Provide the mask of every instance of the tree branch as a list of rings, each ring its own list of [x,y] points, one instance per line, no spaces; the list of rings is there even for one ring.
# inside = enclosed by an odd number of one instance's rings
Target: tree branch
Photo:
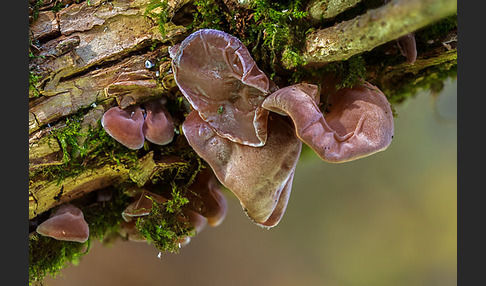
[[[429,25],[456,12],[457,10],[457,4],[456,0],[396,0],[376,9],[370,10],[366,13],[351,20],[339,23],[329,28],[318,30],[311,33],[307,36],[305,50],[302,54],[308,65],[316,66],[335,61],[345,60],[354,55],[367,51],[369,51],[378,46]],[[288,63],[283,62],[284,67],[291,68]]]
[[[312,0],[308,5],[307,10],[311,19],[316,22],[332,18],[346,10],[353,7],[363,0]]]

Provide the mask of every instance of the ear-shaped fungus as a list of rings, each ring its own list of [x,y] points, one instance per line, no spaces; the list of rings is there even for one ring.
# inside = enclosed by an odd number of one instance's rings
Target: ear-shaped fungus
[[[416,61],[417,55],[416,41],[413,33],[412,33],[405,35],[397,39],[397,44],[402,55],[406,57],[408,63],[412,64]]]
[[[165,99],[161,99],[144,103],[142,107],[146,110],[146,117],[142,127],[143,133],[146,139],[151,142],[158,145],[165,145],[171,142],[173,138],[174,134],[174,125],[170,114],[165,107],[164,104],[166,100]]]
[[[87,241],[89,237],[89,228],[81,210],[75,206],[70,204],[65,204],[53,211],[48,219],[39,225],[38,225],[36,230],[40,235],[51,237],[57,240],[78,242],[83,243]]]
[[[152,210],[153,204],[152,198],[159,203],[164,203],[168,201],[165,197],[156,194],[145,190],[143,190],[135,197],[135,201],[130,204],[126,208],[122,213],[122,217],[126,222],[130,222],[134,221],[137,217],[148,216]],[[207,222],[206,218],[194,211],[187,208],[184,212],[185,216],[179,218],[181,222],[184,221],[189,223],[194,229],[198,233],[206,226]]]
[[[393,134],[393,112],[384,94],[376,87],[366,82],[351,88],[343,88],[331,94],[327,100],[329,112],[324,117],[317,105],[318,86],[308,84],[297,84],[280,89],[268,96],[262,104],[264,108],[277,113],[290,116],[294,123],[297,134],[301,140],[312,148],[324,161],[333,162],[346,162],[367,156],[387,148],[391,142]]]
[[[163,203],[168,200],[164,197],[145,190],[141,190],[143,191],[139,192],[134,201],[126,207],[122,214],[123,219],[128,222],[132,221],[135,218],[149,215],[152,210],[153,205],[153,201],[147,197],[150,197],[159,203]]]
[[[188,207],[207,218],[208,224],[212,226],[217,226],[221,224],[226,216],[227,208],[227,202],[222,192],[218,181],[211,169],[203,169],[196,177],[194,182],[189,187],[189,191],[185,194],[189,201]]]
[[[261,102],[270,92],[270,85],[269,80],[266,76],[257,66],[246,47],[236,38],[221,31],[209,29],[201,29],[188,36],[180,45],[173,46],[170,51],[175,81],[186,98],[204,121],[208,123],[216,132],[220,136],[241,144],[258,147],[264,145],[267,137],[267,123],[268,111],[261,108]]]
[[[302,143],[296,136],[292,124],[283,117],[278,115],[268,117],[268,137],[265,145],[257,148],[239,144],[218,136],[208,123],[201,119],[197,112],[192,111],[186,118],[182,126],[183,131],[189,143],[198,154],[210,165],[219,181],[236,195],[247,215],[258,225],[269,228],[278,224],[286,208],[290,193],[295,168],[300,154]]]
[[[101,123],[106,132],[117,141],[130,149],[136,150],[142,148],[145,140],[142,128],[144,121],[144,117],[143,110],[138,106],[130,106],[124,109],[117,106],[109,109],[105,112],[102,118]]]

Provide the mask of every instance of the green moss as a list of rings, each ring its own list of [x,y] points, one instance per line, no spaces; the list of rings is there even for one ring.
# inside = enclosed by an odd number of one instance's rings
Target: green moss
[[[168,8],[168,2],[165,0],[151,0],[147,6],[145,12],[144,10],[144,15],[152,18],[156,20],[158,25],[158,27],[163,37],[166,33],[165,24],[167,23],[170,16],[170,12]]]
[[[303,58],[299,55],[305,39],[301,36],[310,28],[310,22],[306,21],[307,13],[303,4],[300,0],[286,1],[280,1],[260,0],[252,1],[249,10],[241,9],[228,9],[221,1],[211,0],[198,0],[193,2],[194,8],[192,15],[192,23],[187,26],[189,34],[199,29],[208,28],[225,31],[239,38],[248,48],[261,69],[268,71],[271,78],[275,76],[280,59],[290,62],[296,66],[304,64]],[[159,7],[167,7],[167,1],[161,0],[152,0],[144,13],[158,20],[159,27],[163,32],[165,24],[170,20],[167,9],[157,14],[152,11]]]
[[[122,164],[132,166],[136,165],[138,158],[137,151],[131,150],[125,147],[116,141],[110,136],[106,132],[101,126],[99,120],[95,128],[90,126],[87,132],[81,132],[81,128],[83,119],[83,111],[65,118],[65,126],[58,129],[54,129],[50,135],[54,137],[58,140],[63,152],[63,164],[43,167],[29,173],[29,177],[33,178],[37,176],[41,173],[43,178],[57,180],[59,184],[67,177],[75,176],[88,168],[93,168],[108,163]],[[84,138],[84,142],[80,144],[80,138]]]
[[[66,5],[61,1],[57,2],[51,9],[51,11],[55,13],[59,12],[62,8],[66,7]]]
[[[302,65],[304,61],[300,55],[300,51],[303,46],[305,37],[302,37],[310,27],[309,21],[306,21],[307,13],[304,6],[300,1],[281,1],[277,2],[265,0],[257,0],[252,2],[250,6],[253,10],[251,22],[249,26],[247,38],[242,39],[243,43],[248,46],[251,50],[256,61],[262,63],[262,67],[268,69],[272,80],[276,73],[276,65],[280,64],[280,59],[289,62],[294,66]]]
[[[120,189],[115,189],[113,193],[113,197],[107,202],[93,204],[85,207],[82,209],[85,220],[88,222],[90,231],[90,239],[95,239],[101,241],[108,235],[115,233],[118,231],[121,220],[121,214],[128,204],[128,196]]]
[[[420,44],[424,45],[428,40],[439,38],[447,34],[451,31],[457,28],[457,13],[454,14],[443,19],[427,27],[422,29],[415,33],[416,43],[417,41],[418,49]]]
[[[60,241],[34,233],[29,236],[29,285],[33,285],[35,283],[41,282],[45,276],[49,274],[50,276],[54,277],[59,274],[60,270],[65,267],[66,267],[68,262],[75,261],[81,256],[88,252],[89,246],[89,242],[83,243],[83,244],[75,242]]]
[[[32,13],[33,19],[34,21],[38,18],[39,10],[44,4],[44,1],[42,0],[38,0],[33,3],[30,1],[29,0],[29,5],[33,12]]]
[[[202,160],[195,152],[192,148],[174,150],[172,147],[169,146],[161,150],[161,155],[175,155],[181,158],[182,161],[170,165],[166,168],[158,168],[151,178],[151,183],[154,185],[162,183],[169,184],[175,184],[183,188],[187,188],[194,182],[195,178],[204,167],[205,167]]]
[[[37,75],[31,71],[29,73],[29,97],[38,97],[40,96],[40,92],[38,88],[35,86],[37,86],[38,82],[41,78],[41,76]]]
[[[220,30],[224,30],[228,28],[227,22],[228,16],[227,18],[228,13],[222,10],[216,0],[195,0],[194,4],[196,8],[196,12],[192,15],[194,16],[192,24],[190,25],[190,29],[194,30],[207,28]]]
[[[385,93],[392,104],[398,104],[414,96],[421,91],[430,91],[434,93],[439,93],[444,88],[444,82],[448,79],[457,77],[457,63],[445,63],[420,70],[417,75],[407,74],[399,79],[395,79],[394,82],[389,84],[389,86],[382,87],[383,92]]]
[[[144,216],[137,219],[136,226],[140,233],[147,241],[161,251],[166,252],[179,252],[180,244],[185,237],[189,237],[195,234],[191,227],[190,223],[183,211],[183,206],[189,202],[188,199],[183,196],[182,189],[174,184],[172,184],[172,198],[164,203],[159,203],[149,197],[148,198],[152,199],[152,210],[148,216]]]
[[[329,75],[339,80],[336,84],[336,89],[347,87],[351,87],[360,82],[366,79],[366,63],[362,55],[355,55],[344,61],[330,63],[324,66],[316,68],[301,68],[296,70],[291,76],[289,84],[295,84],[305,80],[311,82],[318,83],[322,81],[322,79]]]

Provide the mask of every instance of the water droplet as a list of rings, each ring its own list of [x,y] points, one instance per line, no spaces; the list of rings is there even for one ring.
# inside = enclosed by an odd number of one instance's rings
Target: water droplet
[[[150,60],[146,60],[145,62],[145,66],[148,70],[149,69],[155,66],[155,64],[153,64]]]

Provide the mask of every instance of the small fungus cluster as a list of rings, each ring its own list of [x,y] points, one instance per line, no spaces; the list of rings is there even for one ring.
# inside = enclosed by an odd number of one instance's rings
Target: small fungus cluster
[[[220,186],[212,171],[207,168],[198,173],[193,183],[188,187],[187,196],[189,203],[183,211],[177,218],[180,223],[189,225],[188,229],[193,230],[196,234],[203,230],[207,224],[214,227],[220,225],[226,216],[227,208],[227,203]],[[122,213],[123,221],[120,235],[132,241],[146,241],[136,228],[136,219],[147,216],[153,211],[154,201],[159,204],[164,208],[168,200],[166,197],[154,193],[142,188],[133,189],[132,195],[132,201],[125,209]],[[190,236],[185,236],[178,243],[185,246],[190,240]]]
[[[146,139],[151,142],[158,145],[166,145],[172,141],[174,134],[174,126],[172,118],[170,114],[164,106],[166,99],[162,98],[139,105],[131,106],[123,109],[118,106],[113,107],[107,110],[102,117],[101,124],[108,134],[120,143],[130,149],[138,149],[142,148]]]
[[[191,235],[199,233],[208,225],[215,227],[221,224],[226,215],[227,209],[226,199],[222,193],[221,186],[211,169],[203,169],[196,176],[192,184],[188,187],[186,196],[189,200],[188,204],[175,214],[177,222],[187,231],[188,235],[176,233],[171,239],[179,239],[172,242],[181,247],[190,242]],[[63,204],[52,211],[48,219],[39,224],[35,229],[38,234],[58,240],[85,243],[89,237],[89,226],[84,217],[82,210],[72,204]],[[133,187],[126,190],[126,194],[131,198],[129,204],[121,213],[122,221],[118,230],[119,237],[132,241],[146,241],[146,239],[140,232],[136,225],[138,218],[147,218],[153,211],[156,204],[159,212],[164,212],[169,201],[167,197],[154,193],[142,187]],[[97,202],[104,202],[111,199],[111,193],[100,191],[97,195]]]

